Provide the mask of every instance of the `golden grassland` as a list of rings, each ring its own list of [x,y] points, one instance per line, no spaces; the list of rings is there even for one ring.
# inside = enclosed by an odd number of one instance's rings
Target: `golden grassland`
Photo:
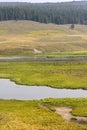
[[[4,22],[0,22],[0,54],[7,55],[23,55],[38,54],[38,52],[35,52],[35,48],[36,49],[41,52],[41,55],[50,54],[52,55],[55,51],[57,56],[59,53],[66,52],[74,52],[74,51],[78,53],[79,50],[80,52],[81,53],[87,50],[87,26],[85,25],[75,25],[75,29],[74,27],[73,31],[70,27],[70,25],[64,25],[46,24],[29,21],[2,21]]]

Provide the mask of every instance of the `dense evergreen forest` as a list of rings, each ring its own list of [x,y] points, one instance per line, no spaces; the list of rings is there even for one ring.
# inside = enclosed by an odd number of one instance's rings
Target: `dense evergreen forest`
[[[54,3],[42,3],[44,4],[38,3],[40,4],[34,3],[16,3],[10,2],[12,3],[8,2],[9,3],[1,2],[0,5],[0,21],[7,20],[31,20],[44,23],[48,23],[65,24],[87,24],[87,1],[72,1],[74,2],[70,2]]]

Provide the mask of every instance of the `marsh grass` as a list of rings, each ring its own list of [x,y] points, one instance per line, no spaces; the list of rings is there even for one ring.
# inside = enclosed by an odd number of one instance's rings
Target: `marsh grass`
[[[27,62],[9,62],[5,63],[1,62],[0,65],[0,77],[3,78],[8,78],[14,81],[18,84],[34,85],[41,86],[48,86],[58,88],[70,88],[74,89],[78,88],[87,89],[87,62],[55,62],[49,63],[39,62],[35,63]]]
[[[72,121],[76,121],[78,119],[74,117],[71,118]]]
[[[78,130],[76,129],[83,130],[87,130],[87,127],[85,125],[81,125],[69,123],[63,119],[60,115],[57,114],[53,111],[44,109],[39,107],[39,103],[41,104],[53,106],[72,106],[75,110],[75,108],[79,108],[81,110],[84,108],[86,112],[87,110],[84,105],[85,104],[87,107],[87,99],[44,99],[46,100],[34,101],[25,101],[7,100],[0,100],[0,116],[4,117],[0,120],[0,129],[3,130],[67,130]],[[84,114],[80,112],[82,112],[82,111],[77,111],[77,115],[79,115],[79,113],[81,113],[81,115],[85,115]],[[87,113],[86,113],[85,113],[86,115],[87,115]],[[83,104],[83,107],[80,106],[82,106]]]

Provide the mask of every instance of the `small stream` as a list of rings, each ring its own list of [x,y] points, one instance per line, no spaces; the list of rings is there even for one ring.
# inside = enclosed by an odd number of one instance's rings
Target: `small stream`
[[[10,99],[25,100],[33,100],[33,99],[37,100],[47,98],[68,98],[66,97],[71,98],[75,98],[82,97],[87,98],[87,90],[77,89],[74,90],[70,89],[57,89],[44,86],[30,86],[22,85],[18,85],[8,79],[0,79],[0,99]]]
[[[68,57],[62,58],[64,57],[60,58],[50,58],[44,57],[40,57],[34,56],[36,57],[28,56],[9,56],[5,57],[0,57],[0,62],[69,62],[73,61],[71,62],[79,61],[77,62],[82,61],[80,62],[84,61],[82,62],[87,61],[87,56],[75,57]]]

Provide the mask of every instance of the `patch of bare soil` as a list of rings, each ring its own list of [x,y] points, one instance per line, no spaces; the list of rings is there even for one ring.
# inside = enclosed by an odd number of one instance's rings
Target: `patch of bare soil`
[[[72,108],[68,107],[55,107],[56,113],[61,115],[64,119],[70,122],[81,124],[87,125],[87,117],[85,117],[73,116],[71,112],[72,110]]]
[[[34,53],[42,53],[42,51],[37,49],[34,49]]]
[[[54,107],[50,108],[46,106],[44,106],[40,104],[39,103],[39,107],[47,110],[51,110],[52,109],[53,110],[54,109],[56,113],[61,115],[62,117],[63,118],[69,122],[75,123],[78,124],[87,125],[87,117],[73,116],[71,112],[72,112],[72,108],[70,107]]]
[[[57,107],[55,108],[56,112],[56,113],[60,114],[62,117],[68,121],[70,121],[72,117],[71,113],[72,109],[67,107]]]

